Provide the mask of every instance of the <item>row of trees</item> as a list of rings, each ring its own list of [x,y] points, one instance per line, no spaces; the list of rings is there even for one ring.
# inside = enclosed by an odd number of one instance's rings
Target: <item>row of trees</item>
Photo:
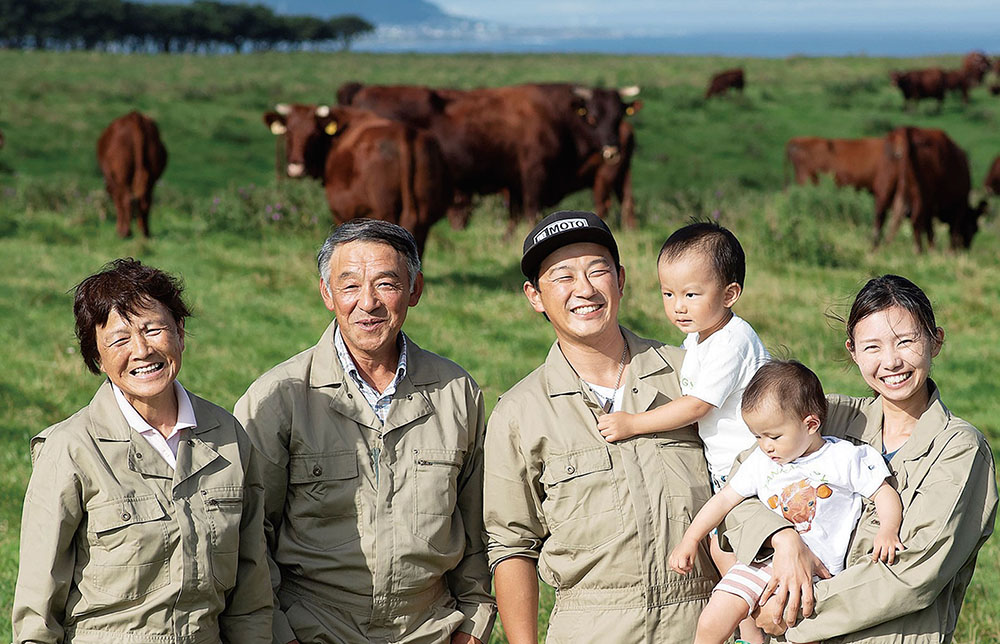
[[[305,46],[334,42],[346,50],[356,37],[374,30],[373,25],[356,16],[339,16],[324,20],[316,17],[276,15],[271,8],[262,5],[231,4],[208,0],[197,0],[190,4],[148,4],[118,0],[0,0],[0,47],[48,49],[115,49],[129,51],[189,52],[258,51],[273,49],[299,49]]]

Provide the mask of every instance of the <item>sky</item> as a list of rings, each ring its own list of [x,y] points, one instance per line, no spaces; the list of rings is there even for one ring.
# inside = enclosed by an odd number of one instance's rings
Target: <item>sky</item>
[[[436,4],[449,13],[500,22],[518,26],[543,27],[600,27],[669,35],[700,32],[778,32],[786,30],[829,31],[848,29],[889,32],[908,30],[918,32],[949,30],[965,30],[977,32],[1000,31],[1000,3],[995,0],[711,0],[505,0],[437,0]]]

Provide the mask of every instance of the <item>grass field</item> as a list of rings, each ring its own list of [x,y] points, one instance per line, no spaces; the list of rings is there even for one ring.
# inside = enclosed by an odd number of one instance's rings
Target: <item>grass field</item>
[[[332,102],[337,85],[348,80],[466,87],[555,80],[610,85],[640,84],[644,106],[635,119],[639,147],[633,166],[641,229],[618,234],[629,278],[622,322],[641,334],[678,344],[683,337],[663,319],[655,277],[654,256],[664,237],[692,216],[717,218],[736,232],[748,253],[748,280],[736,312],[750,321],[773,353],[799,358],[819,372],[827,390],[861,395],[866,390],[843,349],[843,328],[830,315],[844,314],[853,294],[869,276],[891,271],[908,276],[928,291],[947,339],[933,371],[950,408],[986,433],[995,449],[1000,445],[1000,327],[1000,229],[994,216],[985,222],[969,253],[914,256],[909,228],[875,256],[868,251],[872,198],[834,187],[783,189],[782,148],[794,135],[875,136],[901,124],[944,128],[969,154],[975,186],[1000,148],[1000,100],[977,88],[969,107],[949,99],[940,113],[930,104],[906,114],[885,73],[891,68],[958,64],[959,57],[901,60],[865,58],[759,60],[670,57],[547,56],[418,56],[329,54],[271,54],[230,57],[168,56],[154,57],[0,51],[0,128],[7,140],[0,154],[0,499],[0,638],[6,636],[16,572],[20,508],[29,471],[28,437],[86,405],[100,381],[84,369],[74,343],[70,288],[110,259],[129,254],[184,277],[196,316],[190,323],[181,381],[193,391],[229,408],[260,372],[315,342],[330,318],[316,292],[314,253],[331,222],[318,184],[274,182],[274,141],[259,116],[277,101]],[[426,294],[407,320],[406,331],[423,346],[460,362],[479,380],[490,402],[541,362],[554,336],[520,295],[519,252],[526,225],[509,241],[502,237],[504,211],[497,199],[484,199],[467,231],[455,232],[440,223],[431,233],[425,258]],[[109,120],[135,107],[157,119],[171,156],[150,218],[155,239],[120,241],[114,236],[113,207],[105,196],[94,156],[95,139]],[[985,644],[1000,639],[1000,539],[985,546],[957,628],[959,644]],[[700,98],[710,72],[738,63],[747,68],[746,96],[705,102]],[[589,194],[568,198],[562,206],[589,207]],[[552,599],[546,591],[540,617],[544,627]],[[504,642],[499,625],[493,641]]]

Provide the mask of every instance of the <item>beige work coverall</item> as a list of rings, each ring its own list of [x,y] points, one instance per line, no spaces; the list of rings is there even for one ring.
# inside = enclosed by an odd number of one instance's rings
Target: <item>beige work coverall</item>
[[[12,626],[15,643],[130,644],[264,644],[270,641],[271,601],[263,528],[263,490],[250,441],[230,413],[192,394],[190,398],[198,426],[183,430],[173,470],[142,436],[130,428],[120,410],[109,382],[103,383],[90,404],[70,418],[48,428],[31,440],[33,468],[24,503],[21,533],[19,570],[13,605]]]
[[[557,591],[547,636],[547,643],[682,643],[692,641],[698,618],[718,578],[705,546],[688,577],[672,572],[668,565],[668,554],[679,542],[692,517],[710,496],[710,483],[702,444],[694,426],[608,443],[597,430],[598,405],[555,343],[544,364],[503,395],[492,414],[487,432],[484,504],[490,566],[516,555],[536,560],[540,577]],[[632,357],[624,376],[623,411],[637,414],[681,397],[678,374],[684,351],[640,338],[623,329]]]
[[[871,559],[873,540],[879,525],[872,501],[867,500],[847,554],[847,569],[830,579],[815,583],[815,614],[788,630],[785,637],[792,642],[823,641],[875,644],[945,644],[951,641],[966,590],[973,573],[979,548],[992,533],[997,510],[996,474],[991,450],[984,436],[969,423],[953,415],[941,401],[938,389],[932,381],[930,405],[919,419],[910,437],[889,462],[893,483],[903,502],[903,520],[899,535],[905,547],[891,566]],[[823,432],[882,450],[882,398],[857,398],[829,395],[830,408]],[[765,539],[788,522],[758,502],[744,502],[733,516],[733,523],[742,522],[725,536],[735,544],[737,556],[745,563],[757,555]]]
[[[236,411],[261,454],[266,493],[265,525],[275,594],[274,643],[371,643],[444,644],[457,629],[487,642],[496,615],[482,535],[482,461],[484,414],[482,395],[474,380],[456,364],[423,350],[408,338],[407,374],[399,384],[383,426],[353,380],[343,370],[334,345],[335,321],[326,330],[318,344],[263,374],[236,404]]]

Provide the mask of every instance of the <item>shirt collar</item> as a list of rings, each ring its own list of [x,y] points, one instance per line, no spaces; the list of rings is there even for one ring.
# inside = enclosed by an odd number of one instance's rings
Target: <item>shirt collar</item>
[[[356,382],[363,381],[354,361],[347,348],[340,330],[339,326],[337,326],[334,333],[334,345],[341,365],[345,373],[349,374]],[[393,384],[400,382],[405,376],[407,369],[408,350],[406,337],[404,333],[400,332],[398,338],[399,357],[396,369],[396,377]]]
[[[170,436],[183,429],[196,427],[196,419],[189,395],[178,381],[174,379],[173,384],[178,403],[177,420]],[[128,401],[121,390],[115,384],[111,383],[116,402],[130,428],[140,433],[156,431],[135,409]]]

